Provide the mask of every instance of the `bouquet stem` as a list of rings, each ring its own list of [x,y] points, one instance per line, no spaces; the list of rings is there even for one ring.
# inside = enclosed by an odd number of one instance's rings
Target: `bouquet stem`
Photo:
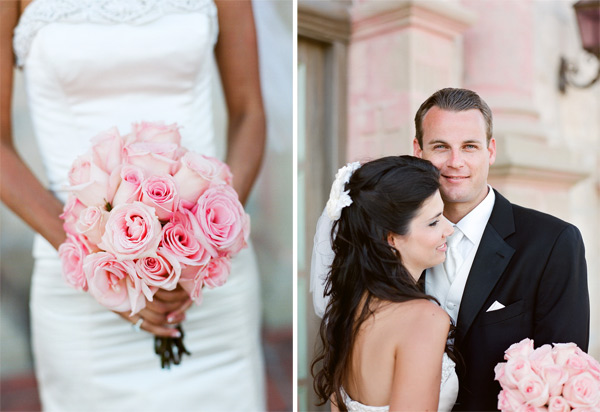
[[[187,350],[183,343],[184,333],[181,325],[177,325],[176,328],[181,334],[180,338],[164,337],[155,336],[155,353],[160,356],[161,362],[161,368],[166,369],[170,369],[171,364],[180,365],[183,354],[192,355]]]

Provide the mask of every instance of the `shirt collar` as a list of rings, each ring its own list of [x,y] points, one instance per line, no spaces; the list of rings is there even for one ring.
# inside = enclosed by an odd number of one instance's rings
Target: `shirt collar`
[[[492,212],[495,201],[495,195],[494,191],[490,185],[488,185],[488,193],[482,202],[479,203],[475,208],[459,221],[456,225],[471,242],[476,245],[479,244],[485,228]]]

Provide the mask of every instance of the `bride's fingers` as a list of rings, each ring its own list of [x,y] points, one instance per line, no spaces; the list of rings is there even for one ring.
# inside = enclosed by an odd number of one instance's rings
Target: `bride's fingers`
[[[180,309],[185,306],[178,303],[177,305],[169,304],[161,304],[151,305],[149,301],[146,307],[138,313],[146,319],[150,320],[153,323],[158,325],[175,324],[181,323],[185,318],[185,314],[184,312],[187,307],[182,311],[178,312],[174,315],[170,314],[174,311]]]
[[[147,305],[148,308],[156,311],[165,315],[168,323],[175,324],[182,322],[185,318],[185,311],[191,306],[192,301],[187,293],[180,287],[179,287],[172,291],[159,290],[154,296],[153,305]]]
[[[170,323],[178,323],[185,319],[185,312],[193,303],[193,301],[188,297],[187,301],[184,302],[180,307],[173,311],[167,314],[167,321]]]
[[[148,301],[146,304],[146,309],[152,310],[156,313],[159,313],[164,315],[178,308],[184,301],[179,301],[167,302],[161,300],[155,296],[154,296],[152,301]]]
[[[178,331],[172,329],[169,325],[174,325],[182,322],[185,318],[185,311],[191,306],[192,302],[186,291],[179,287],[171,291],[158,290],[151,301],[146,302],[146,307],[133,316],[129,316],[129,312],[116,312],[123,318],[135,325],[140,318],[144,320],[139,324],[139,328],[159,336],[169,336],[173,337],[177,335]]]
[[[181,336],[180,332],[176,329],[152,323],[151,321],[142,317],[143,316],[135,315],[129,318],[129,319],[134,327],[145,331],[155,335],[155,336],[159,336],[177,338]]]
[[[166,318],[164,314],[158,314],[146,308],[135,315],[130,316],[130,312],[115,312],[125,320],[131,324],[134,329],[143,330],[158,336],[171,337],[179,337],[179,332],[171,326],[167,324]]]
[[[168,291],[160,289],[155,293],[154,298],[160,301],[167,303],[182,303],[186,301],[189,297],[186,291],[178,285],[174,290]]]
[[[165,313],[155,312],[150,307],[146,307],[137,314],[150,323],[161,326],[167,326],[168,321]]]

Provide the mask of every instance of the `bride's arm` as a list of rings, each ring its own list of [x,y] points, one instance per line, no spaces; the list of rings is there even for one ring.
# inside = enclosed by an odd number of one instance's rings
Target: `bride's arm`
[[[3,202],[32,228],[43,236],[56,248],[63,242],[66,236],[62,226],[62,220],[58,217],[62,212],[62,203],[51,194],[33,174],[16,151],[12,139],[11,107],[13,80],[13,67],[14,59],[12,45],[12,35],[19,16],[19,1],[0,1],[0,62],[1,66],[0,79],[0,197]]]
[[[233,185],[239,195],[241,202],[245,203],[260,169],[265,143],[265,119],[260,86],[257,44],[251,1],[221,1],[217,0],[219,23],[219,36],[215,51],[216,58],[219,68],[228,111],[228,147],[226,160],[234,176]]]
[[[410,323],[410,327],[405,328],[407,332],[396,347],[394,373],[390,403],[390,411],[436,411],[438,407],[439,395],[441,380],[442,356],[444,351],[449,329],[449,317],[439,306],[427,301],[423,301]]]

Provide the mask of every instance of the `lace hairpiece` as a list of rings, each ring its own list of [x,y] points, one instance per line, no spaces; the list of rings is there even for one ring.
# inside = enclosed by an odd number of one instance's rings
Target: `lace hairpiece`
[[[342,209],[352,204],[352,200],[348,190],[344,190],[346,183],[348,183],[352,174],[361,166],[360,162],[353,162],[346,165],[338,170],[331,188],[329,199],[326,206],[327,216],[333,221],[340,218]]]

